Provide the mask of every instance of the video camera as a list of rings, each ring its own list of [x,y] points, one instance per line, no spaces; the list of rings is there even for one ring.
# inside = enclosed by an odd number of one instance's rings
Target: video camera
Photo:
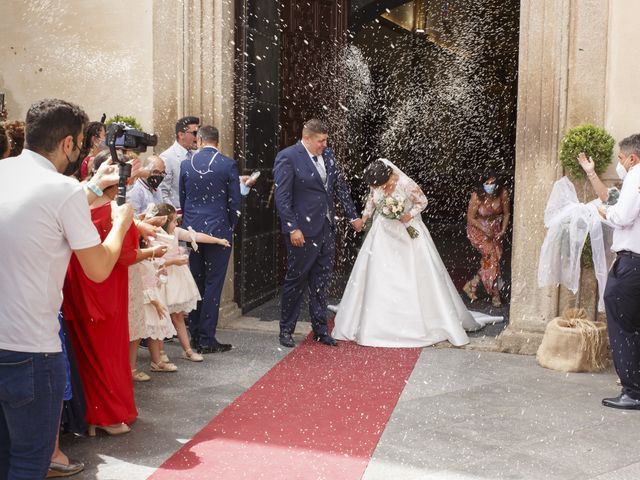
[[[147,147],[157,145],[157,136],[146,133],[128,126],[122,123],[113,123],[107,128],[106,142],[111,154],[112,161],[119,163],[119,178],[117,198],[118,205],[124,204],[126,200],[126,185],[131,173],[131,164],[120,161],[119,157],[117,153],[117,149],[126,150],[131,150],[137,152],[142,152],[146,151]]]

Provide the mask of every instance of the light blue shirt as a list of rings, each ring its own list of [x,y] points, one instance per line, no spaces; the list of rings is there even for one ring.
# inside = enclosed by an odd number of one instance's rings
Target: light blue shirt
[[[165,203],[161,193],[159,190],[152,190],[142,179],[138,178],[132,187],[127,193],[127,202],[131,204],[134,209],[136,214],[139,215],[144,214],[149,204],[156,204]],[[162,185],[164,181],[159,185],[162,186]]]
[[[169,203],[177,209],[181,208],[179,196],[179,188],[180,166],[183,160],[189,158],[189,151],[183,147],[176,141],[169,148],[159,155],[164,160],[166,175],[159,187],[164,203]]]

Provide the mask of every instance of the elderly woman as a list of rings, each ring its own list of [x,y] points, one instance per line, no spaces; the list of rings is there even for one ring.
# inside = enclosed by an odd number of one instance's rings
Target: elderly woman
[[[498,307],[502,305],[498,284],[498,281],[501,277],[500,264],[503,252],[502,242],[508,227],[510,216],[510,201],[508,193],[495,173],[489,172],[482,177],[470,199],[467,214],[467,236],[471,243],[481,253],[480,267],[476,275],[466,283],[463,289],[469,298],[473,301],[477,299],[477,287],[481,281],[485,290],[491,297],[493,307]]]

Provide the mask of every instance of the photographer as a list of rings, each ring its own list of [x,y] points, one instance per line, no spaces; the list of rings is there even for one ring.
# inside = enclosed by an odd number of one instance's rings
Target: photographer
[[[77,181],[60,174],[76,170],[84,126],[89,119],[80,107],[62,100],[48,99],[33,104],[27,113],[25,148],[20,156],[0,162],[0,211],[0,242],[5,249],[0,261],[0,283],[2,287],[0,302],[0,383],[3,387],[0,402],[0,478],[44,478],[49,466],[59,424],[65,378],[65,366],[58,334],[59,326],[57,316],[60,305],[63,280],[73,251],[86,276],[97,283],[107,278],[119,257],[124,236],[132,222],[133,212],[129,204],[118,207],[113,210],[113,227],[102,243],[90,217],[86,193]]]

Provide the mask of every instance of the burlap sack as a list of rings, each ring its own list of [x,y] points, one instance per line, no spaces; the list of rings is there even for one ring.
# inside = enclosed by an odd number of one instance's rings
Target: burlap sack
[[[542,367],[567,372],[596,372],[607,368],[609,359],[609,346],[606,326],[605,322],[594,322],[585,318],[567,318],[566,311],[564,316],[554,318],[547,326],[540,346],[536,356],[538,362]]]

